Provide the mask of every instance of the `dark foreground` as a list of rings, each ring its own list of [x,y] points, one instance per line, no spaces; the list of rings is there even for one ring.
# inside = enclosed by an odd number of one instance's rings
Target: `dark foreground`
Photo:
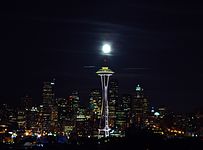
[[[83,149],[92,150],[203,150],[203,137],[186,137],[170,136],[170,137],[165,135],[155,134],[149,130],[133,128],[128,130],[128,132],[126,132],[126,137],[124,138],[115,138],[115,137],[100,139],[99,140],[94,138],[84,138],[70,139],[67,141],[63,143],[58,143],[57,138],[55,137],[49,137],[46,143],[41,141],[36,142],[30,141],[25,141],[21,140],[15,144],[0,144],[0,150],[13,149],[25,149],[58,150],[85,150]],[[34,143],[36,144],[31,144]]]
[[[195,138],[180,138],[166,139],[159,137],[155,137],[151,138],[147,137],[144,137],[140,136],[142,137],[137,137],[118,139],[114,138],[112,139],[100,141],[100,143],[94,143],[90,141],[83,142],[80,144],[81,143],[67,144],[57,144],[57,143],[36,145],[30,146],[25,146],[22,144],[1,144],[0,146],[0,150],[11,149],[43,149],[50,150],[54,149],[59,150],[80,150],[84,149],[91,150],[121,150],[119,149],[126,150],[135,150],[155,150],[159,149],[166,150],[164,149],[177,150],[175,149],[184,150],[202,150],[203,148],[203,142],[201,139]]]

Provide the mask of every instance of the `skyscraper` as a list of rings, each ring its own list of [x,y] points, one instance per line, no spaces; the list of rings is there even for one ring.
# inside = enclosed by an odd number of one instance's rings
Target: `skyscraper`
[[[74,113],[77,113],[77,111],[80,105],[79,93],[76,89],[75,91],[73,91],[71,96],[70,96],[72,107]]]
[[[25,129],[26,127],[26,122],[25,111],[19,110],[18,109],[17,115],[17,119],[18,127],[21,131],[21,129]]]
[[[90,98],[89,105],[90,111],[96,115],[98,119],[101,115],[101,111],[100,111],[101,109],[102,99],[100,91],[97,89],[93,89],[90,94]]]
[[[68,114],[68,101],[64,98],[57,98],[58,114],[58,118],[59,128],[62,133],[64,130],[65,125],[67,125],[69,120],[68,117],[69,117]]]
[[[53,122],[55,119],[54,115],[56,114],[52,112],[55,111],[54,106],[54,96],[55,98],[54,87],[55,83],[54,81],[52,82],[44,82],[42,94],[43,100],[43,107],[42,105],[43,109],[42,130],[45,131],[50,131],[51,129],[52,124],[53,126]]]
[[[131,95],[129,94],[124,94],[119,97],[119,98],[116,102],[116,111],[115,116],[116,114],[115,125],[114,132],[114,136],[119,137],[123,137],[125,136],[125,132],[128,127],[130,126],[131,116]]]
[[[32,105],[32,98],[28,95],[27,95],[21,98],[21,105],[20,110],[23,111],[24,111],[25,117],[26,122],[25,123],[26,129],[30,129],[32,124],[31,120],[32,116],[30,115],[32,115],[31,111]]]
[[[87,112],[87,109],[83,108],[85,107],[80,106],[78,109],[76,118],[75,131],[77,133],[77,137],[88,137],[89,134],[90,136],[89,128],[90,130],[89,121],[90,117]]]
[[[68,99],[68,114],[70,122],[72,125],[75,125],[76,122],[77,112],[80,106],[80,102],[79,93],[77,90],[76,90],[72,91],[72,92]]]
[[[29,113],[29,117],[28,115],[29,119],[28,118],[29,121],[29,125],[31,125],[27,127],[27,129],[31,129],[33,132],[37,132],[40,125],[39,123],[38,125],[39,121],[38,123],[39,119],[40,115],[39,117],[39,111],[37,107],[32,107]]]
[[[126,127],[129,127],[131,122],[132,122],[131,118],[132,112],[131,106],[132,100],[132,95],[130,94],[123,94],[121,98],[123,109],[126,113],[126,118],[127,116],[126,121]]]
[[[114,79],[115,80],[111,80],[109,83],[109,101],[108,99],[109,105],[109,124],[110,128],[113,128],[115,126],[116,112],[116,103],[117,103],[119,98],[119,94],[118,81]]]
[[[77,114],[78,109],[79,109],[80,103],[79,92],[77,90],[73,90],[75,91],[72,91],[71,95],[69,96],[68,103],[68,108],[69,114],[71,115],[70,118],[71,116],[73,123],[75,121]]]
[[[92,135],[93,137],[97,137],[98,136],[98,132],[99,126],[101,115],[101,109],[102,101],[101,92],[97,89],[93,89],[92,91],[91,89],[90,96],[89,107],[91,119],[90,120],[90,126],[92,127],[91,131],[92,129]]]
[[[137,85],[136,89],[135,93],[136,92],[134,96],[133,95],[132,104],[132,115],[133,123],[139,126],[143,126],[144,125],[147,118],[147,117],[149,110],[149,103],[146,97],[145,97],[143,92],[144,92],[143,88],[142,88],[138,85]]]
[[[53,104],[54,96],[55,98],[54,88],[55,84],[54,81],[52,82],[44,82],[42,94],[43,100],[43,104],[44,104],[48,105],[46,104],[51,105]]]
[[[73,90],[75,91],[72,91],[71,95],[67,98],[67,111],[66,122],[64,128],[65,133],[69,136],[71,135],[73,137],[77,136],[76,129],[77,113],[79,109],[80,105],[80,101],[79,94],[77,90]]]

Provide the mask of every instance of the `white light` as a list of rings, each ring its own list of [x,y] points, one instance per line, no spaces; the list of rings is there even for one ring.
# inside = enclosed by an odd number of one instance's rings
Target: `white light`
[[[13,132],[8,132],[9,134],[13,134]]]
[[[38,133],[37,138],[40,138],[41,136],[41,134],[39,134]]]
[[[161,114],[159,112],[155,112],[154,114],[155,116],[159,116]]]
[[[114,130],[113,130],[109,133],[114,133]]]
[[[104,44],[102,48],[103,53],[107,54],[111,52],[111,46],[108,44]]]
[[[48,136],[52,136],[52,133],[50,132],[49,131]]]

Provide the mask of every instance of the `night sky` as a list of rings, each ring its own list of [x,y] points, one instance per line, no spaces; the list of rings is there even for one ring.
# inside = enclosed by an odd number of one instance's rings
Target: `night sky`
[[[139,84],[143,87],[150,102],[153,106],[165,105],[174,111],[191,111],[197,108],[203,108],[202,84],[203,86],[202,54],[203,42],[202,38],[203,30],[203,10],[200,4],[194,3],[180,3],[176,2],[164,3],[153,3],[118,1],[99,2],[89,3],[85,2],[53,3],[49,2],[33,3],[17,2],[1,4],[0,15],[1,19],[0,36],[0,67],[1,71],[0,98],[1,103],[18,103],[21,97],[28,93],[32,96],[35,103],[42,103],[42,91],[43,81],[49,81],[54,77],[56,80],[56,97],[67,97],[73,89],[78,89],[81,94],[81,100],[83,103],[87,102],[89,91],[93,88],[100,88],[100,81],[95,72],[102,66],[104,57],[101,53],[101,47],[104,42],[111,42],[113,50],[111,56],[108,57],[108,64],[115,73],[113,78],[118,80],[120,93],[133,93],[137,84]]]

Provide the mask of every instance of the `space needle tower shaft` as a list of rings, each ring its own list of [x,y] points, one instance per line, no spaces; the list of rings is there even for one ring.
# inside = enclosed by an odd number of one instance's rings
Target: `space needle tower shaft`
[[[99,130],[99,135],[102,130],[104,132],[104,136],[107,137],[109,136],[109,130],[110,132],[109,123],[109,115],[108,98],[108,85],[110,76],[114,73],[114,72],[107,67],[103,67],[96,72],[100,77],[101,79],[102,91],[102,105],[101,114],[103,118],[104,116],[104,128],[100,129]]]

